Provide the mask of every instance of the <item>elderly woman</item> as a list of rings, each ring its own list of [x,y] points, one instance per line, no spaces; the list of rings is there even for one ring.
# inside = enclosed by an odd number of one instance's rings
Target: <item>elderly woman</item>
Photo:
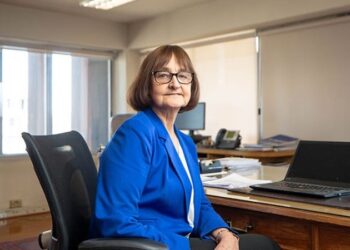
[[[128,102],[138,113],[127,121],[118,129],[100,157],[100,164],[95,209],[91,227],[91,235],[95,237],[142,237],[158,241],[167,245],[170,250],[209,249],[280,249],[272,240],[260,235],[242,235],[240,241],[238,235],[230,229],[220,216],[215,212],[205,195],[200,178],[196,148],[191,138],[180,131],[173,125],[179,112],[193,109],[197,105],[199,98],[199,83],[192,64],[187,54],[181,47],[168,45],[157,48],[146,57],[141,66],[138,75],[129,90]]]

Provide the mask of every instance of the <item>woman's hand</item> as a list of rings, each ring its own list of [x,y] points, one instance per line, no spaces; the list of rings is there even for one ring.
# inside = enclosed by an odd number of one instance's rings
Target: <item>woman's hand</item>
[[[238,244],[239,239],[238,236],[236,236],[226,228],[219,228],[221,229],[216,229],[212,234],[214,237],[217,243],[217,245],[215,249],[213,250],[239,250],[239,242]]]

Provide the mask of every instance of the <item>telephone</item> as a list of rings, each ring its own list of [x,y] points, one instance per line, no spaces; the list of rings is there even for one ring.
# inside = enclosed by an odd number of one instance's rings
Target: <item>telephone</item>
[[[201,174],[208,173],[214,173],[221,172],[223,170],[223,166],[221,165],[220,161],[216,160],[202,160],[199,162],[200,172]]]
[[[216,135],[215,146],[216,148],[225,149],[233,149],[240,146],[241,141],[241,137],[239,133],[241,131],[237,130],[228,130],[224,128],[223,128],[219,130],[217,136]]]

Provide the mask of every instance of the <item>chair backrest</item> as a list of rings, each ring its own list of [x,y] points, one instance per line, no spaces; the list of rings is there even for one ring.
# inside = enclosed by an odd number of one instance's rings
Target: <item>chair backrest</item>
[[[135,114],[131,113],[126,113],[124,114],[118,114],[112,117],[111,124],[111,130],[112,134],[119,128],[121,124]]]
[[[32,162],[37,176],[44,192],[50,208],[53,226],[52,231],[52,245],[51,249],[66,250],[75,250],[80,242],[88,238],[88,231],[90,219],[94,205],[97,177],[97,170],[90,151],[83,137],[77,131],[70,131],[70,132],[53,135],[35,136],[28,133],[21,133],[26,144],[27,150]]]

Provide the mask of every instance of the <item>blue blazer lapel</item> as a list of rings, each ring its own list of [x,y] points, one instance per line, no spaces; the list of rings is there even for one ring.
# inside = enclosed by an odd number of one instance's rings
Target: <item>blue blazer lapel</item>
[[[172,164],[171,164],[178,176],[180,180],[185,191],[186,203],[186,207],[189,208],[190,197],[191,191],[191,185],[183,165],[173,144],[170,137],[163,124],[156,114],[150,109],[149,109],[145,112],[149,117],[153,123],[156,127],[159,134],[160,139],[164,142],[165,148],[168,154]]]

